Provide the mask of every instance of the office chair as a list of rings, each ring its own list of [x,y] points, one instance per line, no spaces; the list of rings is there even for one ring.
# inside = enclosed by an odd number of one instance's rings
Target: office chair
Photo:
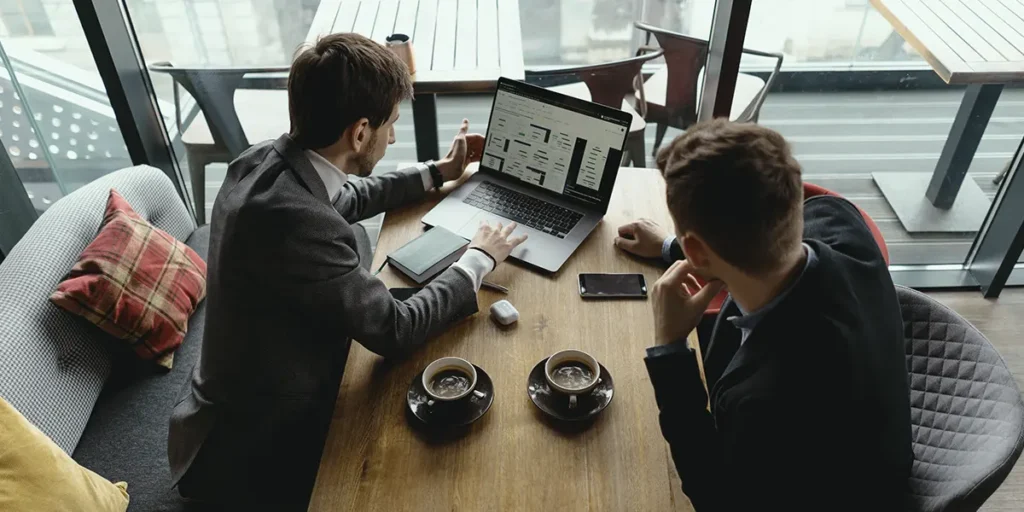
[[[1024,400],[1015,379],[1000,355],[980,331],[951,309],[924,294],[906,287],[896,286],[903,317],[906,357],[910,378],[912,432],[914,461],[908,488],[908,509],[922,512],[977,511],[1007,477],[1024,448]]]

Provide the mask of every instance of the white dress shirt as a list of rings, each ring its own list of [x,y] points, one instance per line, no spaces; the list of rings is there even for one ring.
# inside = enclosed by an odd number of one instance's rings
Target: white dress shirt
[[[348,180],[348,175],[342,171],[317,152],[308,149],[304,152],[324,184],[332,204],[337,200]],[[452,266],[466,275],[473,282],[475,291],[479,291],[484,277],[495,268],[492,259],[477,249],[465,251],[467,252]],[[433,180],[428,167],[420,162],[416,166],[420,173],[423,183],[424,189],[428,191],[433,188]]]

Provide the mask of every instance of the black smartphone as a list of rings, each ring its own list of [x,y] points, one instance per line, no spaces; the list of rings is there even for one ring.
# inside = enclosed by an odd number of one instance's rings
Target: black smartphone
[[[578,278],[579,284],[579,290],[581,297],[590,299],[611,298],[628,298],[645,299],[647,295],[647,285],[643,274],[595,273],[581,273]]]
[[[400,301],[404,301],[409,299],[415,294],[423,288],[415,287],[404,288],[400,287],[398,288],[390,288],[389,290],[392,296],[396,299]]]

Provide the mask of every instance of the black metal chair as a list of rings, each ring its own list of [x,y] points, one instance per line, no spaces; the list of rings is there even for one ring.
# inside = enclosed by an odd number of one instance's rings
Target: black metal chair
[[[912,510],[926,512],[978,510],[1007,477],[1024,448],[1024,401],[1016,381],[1000,355],[982,333],[955,312],[924,294],[905,287],[896,287],[903,316],[906,356],[910,377],[914,462],[910,480],[908,501]]]
[[[536,71],[526,70],[525,75],[526,82],[553,90],[567,95],[619,109],[630,113],[633,118],[630,127],[622,163],[630,163],[636,167],[646,167],[644,140],[646,107],[643,101],[638,102],[637,108],[631,104],[634,93],[644,97],[643,82],[639,77],[644,63],[659,57],[663,52],[656,52],[613,62],[594,65]]]
[[[206,123],[194,122],[183,135],[199,225],[205,223],[205,166],[214,162],[230,162],[248,148],[250,144],[235,107],[234,99],[237,89],[286,89],[289,66],[237,68],[177,67],[167,62],[160,62],[148,66],[152,72],[168,74],[174,81],[175,104],[178,108],[178,86],[183,87],[195,99],[203,114]],[[282,132],[288,129],[287,113],[283,117],[271,114],[260,116],[281,124]],[[175,115],[181,129],[180,111]]]
[[[634,26],[645,33],[645,45],[638,50],[638,54],[660,50],[650,45],[652,35],[656,38],[666,60],[666,67],[652,75],[645,83],[645,97],[636,96],[638,100],[646,103],[646,120],[657,123],[655,142],[652,152],[656,153],[669,126],[684,130],[696,122],[704,67],[707,59],[709,45],[708,41],[666,30],[641,22],[634,22]],[[777,78],[784,58],[782,54],[743,49],[744,54],[777,59],[774,68],[766,81],[752,74],[738,73],[730,119],[739,122],[757,122],[765,97]]]

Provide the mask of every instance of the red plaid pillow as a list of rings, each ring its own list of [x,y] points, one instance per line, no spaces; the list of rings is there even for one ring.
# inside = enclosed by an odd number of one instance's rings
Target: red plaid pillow
[[[192,249],[139,216],[116,190],[111,189],[104,218],[97,236],[85,249],[68,275],[49,299],[65,310],[83,317],[117,338],[128,341],[140,359],[155,361],[164,368],[171,368],[174,350],[180,345],[187,330],[187,321],[206,294],[206,263]]]

